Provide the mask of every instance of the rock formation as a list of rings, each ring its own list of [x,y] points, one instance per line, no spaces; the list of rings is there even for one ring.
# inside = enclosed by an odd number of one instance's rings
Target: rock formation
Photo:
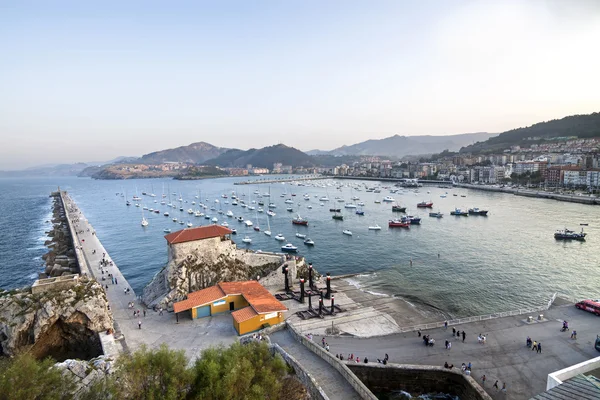
[[[76,386],[75,394],[74,398],[78,398],[80,394],[89,389],[91,385],[100,380],[113,373],[114,365],[114,361],[112,358],[105,356],[100,356],[89,361],[83,360],[67,359],[62,362],[56,363],[55,367],[61,370],[63,374],[71,376]]]
[[[0,292],[0,355],[12,356],[20,351],[28,351],[38,358],[51,356],[60,361],[69,358],[90,358],[101,354],[100,342],[97,333],[113,328],[112,315],[108,309],[108,301],[102,286],[94,280],[83,277],[70,288],[62,290],[51,290],[34,294],[28,289]]]
[[[168,264],[155,275],[153,279],[143,290],[142,301],[149,307],[157,307],[170,308],[174,302],[185,299],[188,293],[208,287],[222,281],[233,281],[254,279],[268,275],[276,272],[286,259],[281,255],[249,252],[249,251],[237,249],[235,244],[230,240],[220,241],[214,241],[207,240],[199,245],[196,241],[189,245],[184,243],[170,248]]]
[[[41,278],[58,276],[72,274],[80,272],[76,261],[71,234],[67,222],[64,208],[59,193],[55,192],[50,197],[54,197],[53,212],[53,219],[52,217],[53,228],[47,235],[52,239],[45,242],[45,244],[50,250],[48,253],[42,256],[46,263],[45,273]]]

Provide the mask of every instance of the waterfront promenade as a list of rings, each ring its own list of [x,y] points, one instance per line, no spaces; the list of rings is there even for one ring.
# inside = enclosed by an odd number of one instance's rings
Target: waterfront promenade
[[[472,377],[482,384],[481,377],[485,374],[487,378],[484,388],[495,399],[507,399],[526,400],[546,389],[547,374],[598,356],[600,355],[594,348],[595,335],[600,333],[600,320],[597,316],[577,309],[571,305],[555,306],[543,313],[545,317],[543,322],[525,323],[527,315],[494,319],[455,326],[460,331],[466,331],[466,338],[463,344],[462,338],[452,337],[452,325],[448,329],[438,328],[421,332],[432,336],[436,342],[433,347],[425,347],[422,338],[417,336],[417,331],[372,338],[334,337],[325,337],[332,354],[340,353],[347,357],[350,353],[360,357],[361,361],[367,356],[371,363],[388,353],[391,363],[443,366],[446,361],[458,368],[464,363],[472,362]],[[527,336],[542,343],[542,352],[538,354],[525,346]],[[570,327],[578,330],[577,340],[570,339],[570,332],[560,332],[562,320],[568,320]],[[499,381],[500,389],[505,381],[507,385],[507,395],[493,388],[495,380]],[[477,336],[481,333],[487,336],[486,344],[479,344]],[[445,350],[445,340],[452,341],[451,350]],[[315,342],[320,342],[321,336],[315,336]]]
[[[135,351],[143,345],[156,349],[163,343],[168,345],[171,349],[184,350],[190,360],[197,358],[202,350],[211,346],[221,344],[227,345],[237,341],[237,334],[231,322],[231,316],[227,314],[194,320],[186,316],[182,316],[177,323],[174,313],[165,311],[161,314],[157,311],[144,308],[129,284],[96,235],[93,227],[71,198],[64,193],[65,208],[74,226],[81,233],[75,234],[76,246],[80,247],[93,277],[105,287],[115,324],[115,335],[108,335],[104,332],[99,333],[104,344],[107,355],[116,356],[123,351]],[[104,253],[107,260],[112,260],[113,266],[104,267],[104,275],[100,266]],[[113,284],[107,274],[112,274],[118,282]],[[134,317],[135,310],[140,310],[140,317]],[[134,308],[129,308],[129,302],[134,302]],[[129,294],[124,293],[125,288],[129,288]],[[140,330],[138,322],[142,322]]]

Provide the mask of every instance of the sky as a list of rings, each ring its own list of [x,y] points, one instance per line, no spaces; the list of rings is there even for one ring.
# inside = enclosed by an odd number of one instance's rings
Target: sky
[[[204,141],[218,146],[244,149],[282,143],[304,150],[327,149],[395,135],[443,135],[474,132],[498,132],[564,116],[600,111],[600,0],[383,1],[323,0],[237,1],[11,1],[0,1],[0,169],[18,169],[46,163],[106,161],[118,156],[136,156],[153,151]]]

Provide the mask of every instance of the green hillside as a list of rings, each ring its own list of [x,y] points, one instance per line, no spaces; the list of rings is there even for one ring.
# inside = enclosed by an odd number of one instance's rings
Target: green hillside
[[[576,115],[570,116],[560,119],[537,123],[528,127],[514,129],[504,132],[497,136],[489,138],[488,140],[461,148],[460,153],[483,153],[498,152],[515,145],[529,144],[539,142],[553,138],[562,137],[572,137],[585,138],[600,137],[600,112],[596,112],[588,115]]]
[[[244,167],[249,164],[255,167],[266,168],[272,169],[274,163],[281,163],[285,165],[290,165],[294,167],[303,166],[307,167],[314,165],[314,161],[312,157],[301,151],[294,148],[281,144],[258,149],[250,149],[246,151],[238,150],[229,150],[217,157],[207,161],[205,164],[224,167]]]

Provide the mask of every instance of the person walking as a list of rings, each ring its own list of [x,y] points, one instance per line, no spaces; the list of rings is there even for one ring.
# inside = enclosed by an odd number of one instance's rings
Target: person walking
[[[571,339],[577,339],[577,334],[576,330],[573,330],[571,334]]]
[[[536,350],[537,348],[537,341],[534,340],[532,347],[532,351]]]
[[[455,336],[456,332],[455,326],[454,328],[453,326],[452,331],[453,336]]]
[[[497,391],[499,389],[498,384],[498,380],[496,380],[493,386]]]
[[[537,353],[541,353],[542,351],[541,342],[538,342],[537,349]]]
[[[485,386],[486,379],[486,375],[484,374],[482,377],[482,385]]]
[[[506,383],[504,381],[503,384],[501,391],[502,389],[502,392],[506,393],[507,391],[506,387]]]
[[[444,328],[446,331],[448,327],[448,323],[447,319],[444,323]]]
[[[143,312],[143,316],[146,317],[146,309],[144,309]]]
[[[465,331],[462,331],[462,342],[464,343],[466,336]]]
[[[138,326],[141,331],[141,327],[142,323],[140,319],[138,322]]]

